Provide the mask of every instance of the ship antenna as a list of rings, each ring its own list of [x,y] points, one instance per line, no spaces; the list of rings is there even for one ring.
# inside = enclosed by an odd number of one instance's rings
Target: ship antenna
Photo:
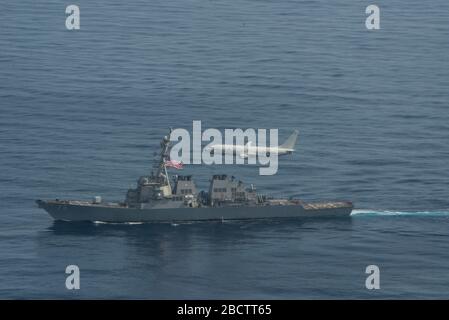
[[[168,174],[165,162],[169,157],[169,151],[171,146],[170,139],[170,135],[165,135],[160,144],[161,146],[161,150],[159,156],[159,160],[157,164],[157,169],[156,176],[158,177],[162,177],[163,175],[165,183],[171,188],[170,182],[168,176]],[[170,132],[171,134],[172,130],[170,127]]]

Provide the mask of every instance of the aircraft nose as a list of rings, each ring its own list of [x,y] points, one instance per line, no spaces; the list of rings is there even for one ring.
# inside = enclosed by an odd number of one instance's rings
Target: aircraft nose
[[[212,154],[214,153],[214,146],[208,146],[204,148],[204,151],[209,152]]]

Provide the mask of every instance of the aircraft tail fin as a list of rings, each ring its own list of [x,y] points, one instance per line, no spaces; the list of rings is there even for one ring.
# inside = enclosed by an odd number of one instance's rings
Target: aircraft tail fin
[[[279,146],[280,148],[293,149],[294,149],[299,132],[299,131],[295,129],[293,132],[286,140],[283,144]]]

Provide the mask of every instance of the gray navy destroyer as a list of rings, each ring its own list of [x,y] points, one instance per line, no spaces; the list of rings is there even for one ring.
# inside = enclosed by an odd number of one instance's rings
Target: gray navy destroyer
[[[171,143],[169,137],[165,136],[161,143],[161,150],[153,172],[148,176],[141,176],[137,182],[137,188],[128,190],[125,201],[105,204],[99,196],[94,197],[92,201],[74,200],[37,200],[38,207],[45,209],[55,220],[126,223],[131,222],[172,222],[214,220],[222,221],[227,220],[268,219],[284,218],[349,216],[353,208],[353,204],[348,201],[324,202],[304,202],[299,199],[275,199],[257,193],[253,185],[246,187],[243,183],[232,176],[222,175],[214,175],[210,181],[209,191],[198,191],[191,176],[175,175],[174,181],[170,181],[167,168]]]

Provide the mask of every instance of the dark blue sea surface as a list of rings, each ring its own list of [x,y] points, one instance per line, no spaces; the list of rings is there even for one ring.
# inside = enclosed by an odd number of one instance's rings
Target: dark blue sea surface
[[[77,0],[81,13],[81,30],[68,32],[65,27],[65,7],[71,3],[56,0],[22,1],[5,0],[0,5],[0,298],[449,298],[449,2],[445,0],[424,1],[301,1],[207,0],[159,1]],[[314,219],[277,221],[171,224],[56,223],[33,203],[35,199],[60,198],[87,199],[100,194],[106,201],[121,200],[140,175],[149,173],[160,139],[170,127],[192,128],[192,120],[201,120],[204,128],[279,128],[281,141],[295,128],[301,130],[295,154],[281,158],[279,172],[273,176],[258,176],[258,166],[186,166],[182,173],[194,174],[198,186],[205,188],[212,173],[229,173],[257,186],[261,192],[284,197],[297,196],[305,200],[344,199],[353,200],[356,209],[348,219]],[[369,31],[365,28],[365,8],[372,3],[381,8],[381,30]],[[65,289],[66,265],[78,264],[81,274],[81,290]],[[365,289],[365,267],[372,264],[380,266],[380,290]]]

